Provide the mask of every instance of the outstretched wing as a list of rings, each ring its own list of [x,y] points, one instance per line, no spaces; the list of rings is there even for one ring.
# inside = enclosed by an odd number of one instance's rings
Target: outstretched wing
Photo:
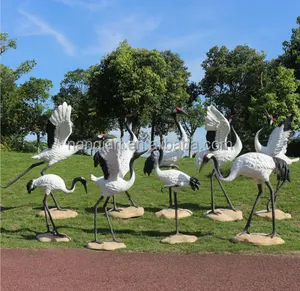
[[[224,149],[228,148],[227,147],[227,137],[230,131],[230,125],[228,121],[221,112],[216,109],[213,105],[210,105],[207,109],[207,113],[206,117],[205,122],[206,123],[205,128],[208,134],[207,135],[207,140],[212,148],[215,149],[222,147]]]
[[[105,179],[115,180],[118,176],[120,171],[120,158],[126,149],[126,144],[115,141],[117,140],[112,140],[108,142],[107,142],[98,152],[101,158],[99,158],[100,165],[104,173],[105,177]],[[95,157],[94,160],[95,162]]]
[[[58,147],[64,145],[71,134],[72,132],[72,123],[70,117],[71,117],[71,113],[72,107],[65,102],[63,104],[58,106],[54,111],[49,120],[55,126],[54,141],[52,148]]]
[[[293,117],[287,117],[283,123],[275,128],[272,132],[270,136],[268,141],[267,146],[269,153],[271,156],[275,156],[281,153],[281,154],[285,154],[287,150],[287,148],[288,140],[292,132],[291,130],[292,118]]]

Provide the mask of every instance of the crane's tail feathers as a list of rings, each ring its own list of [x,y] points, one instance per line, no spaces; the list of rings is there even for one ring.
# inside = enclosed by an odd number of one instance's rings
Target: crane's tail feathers
[[[91,174],[90,179],[95,182],[98,180],[93,174]]]
[[[41,159],[40,155],[39,154],[37,155],[32,156],[32,159]]]
[[[191,178],[190,176],[190,184],[191,188],[195,191],[195,190],[199,190],[200,182],[197,178],[192,176]]]
[[[288,164],[283,160],[279,158],[273,157],[273,159],[275,163],[277,175],[277,180],[286,181],[286,180],[290,182],[291,182],[290,177],[290,170]]]

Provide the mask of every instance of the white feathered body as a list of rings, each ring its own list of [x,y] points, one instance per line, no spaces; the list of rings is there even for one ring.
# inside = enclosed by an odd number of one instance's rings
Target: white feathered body
[[[252,178],[256,180],[258,184],[260,184],[266,181],[269,181],[269,177],[272,172],[276,169],[275,163],[272,157],[261,153],[250,152],[240,156],[235,160],[231,168],[229,176],[225,178],[219,176],[220,180],[225,181],[233,181],[236,177],[240,176],[244,176]]]
[[[33,187],[39,187],[43,189],[48,196],[50,192],[61,191],[62,191],[66,193],[70,193],[74,192],[75,188],[75,187],[71,190],[69,190],[67,189],[64,181],[60,176],[53,174],[47,174],[35,179],[33,179]]]
[[[190,184],[190,176],[178,170],[165,170],[161,171],[158,167],[155,167],[155,172],[157,176],[161,181],[167,185],[179,185],[180,187],[187,186]]]
[[[101,156],[106,162],[107,170],[109,175],[106,180],[104,176],[100,177],[96,177],[93,175],[91,175],[91,180],[95,182],[102,191],[103,196],[107,197],[127,191],[131,188],[134,183],[135,179],[135,175],[134,170],[131,177],[128,182],[122,178],[128,172],[129,168],[130,159],[131,159],[134,152],[130,153],[128,145],[124,143],[120,143],[115,140],[111,140],[110,142],[107,142],[105,146],[99,150]],[[125,165],[125,161],[128,161],[128,166]],[[122,173],[120,172],[122,168]]]
[[[91,175],[91,180],[95,182],[102,191],[102,196],[107,197],[112,196],[116,194],[120,194],[124,192],[129,190],[133,185],[135,180],[135,175],[134,172],[132,178],[128,181],[125,180],[120,177],[117,177],[116,180],[108,180],[104,179],[104,176],[100,177],[96,177],[93,175]]]
[[[67,159],[81,149],[83,148],[81,147],[75,146],[63,145],[63,146],[55,148],[49,148],[45,149],[40,153],[37,155],[35,155],[31,158],[35,159],[42,160],[49,163],[50,166],[60,161]]]

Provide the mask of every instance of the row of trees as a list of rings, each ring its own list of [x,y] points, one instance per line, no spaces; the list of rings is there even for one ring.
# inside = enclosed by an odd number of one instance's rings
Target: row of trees
[[[205,74],[203,79],[198,82],[189,82],[190,73],[179,55],[171,51],[162,51],[133,48],[124,40],[118,48],[102,58],[101,63],[91,66],[88,70],[79,69],[66,73],[58,93],[51,97],[56,106],[64,101],[72,105],[74,126],[73,140],[91,139],[95,134],[117,128],[124,132],[124,118],[130,119],[134,132],[141,137],[143,136],[142,128],[151,127],[151,140],[158,135],[161,139],[170,131],[175,129],[169,113],[177,106],[183,106],[190,116],[186,123],[191,140],[197,128],[203,125],[206,105],[213,104],[227,115],[233,115],[233,125],[242,139],[245,151],[252,150],[254,134],[264,123],[264,107],[272,114],[281,116],[277,122],[289,114],[294,114],[294,129],[300,128],[300,15],[297,20],[298,27],[293,29],[291,39],[283,43],[283,54],[276,59],[266,60],[265,54],[247,46],[238,46],[231,50],[224,46],[210,48],[202,65]],[[23,74],[27,73],[36,65],[36,61],[27,61],[14,70],[1,64],[1,88],[2,92],[1,105],[1,126],[2,142],[16,135],[37,134],[37,144],[44,133],[44,126],[49,116],[49,110],[45,105],[50,97],[48,92],[52,86],[51,80],[31,78],[23,84],[17,86],[17,81]],[[1,54],[10,48],[16,48],[16,42],[8,38],[8,34],[1,34]],[[205,102],[200,101],[203,95]]]

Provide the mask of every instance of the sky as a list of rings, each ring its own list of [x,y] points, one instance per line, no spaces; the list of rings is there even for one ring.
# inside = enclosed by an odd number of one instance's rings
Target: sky
[[[17,67],[22,61],[34,59],[38,62],[37,66],[20,81],[24,81],[31,76],[50,79],[54,85],[50,94],[57,93],[61,82],[66,72],[80,68],[85,69],[99,62],[103,56],[115,49],[122,40],[127,39],[131,46],[162,50],[169,49],[180,54],[192,74],[191,80],[198,81],[204,76],[200,66],[210,48],[216,45],[220,46],[225,45],[231,49],[238,45],[247,45],[259,51],[265,51],[268,59],[276,57],[282,53],[282,42],[290,38],[292,28],[296,26],[296,20],[300,10],[300,0],[291,0],[283,2],[278,0],[251,1],[229,0],[224,1],[218,0],[205,1],[201,0],[153,0],[149,1],[123,0],[1,0],[1,32],[7,32],[11,38],[17,38],[17,49],[6,52],[2,57],[1,62],[11,67]],[[205,141],[205,133],[202,128],[196,131],[195,140],[201,142]],[[168,136],[170,141],[176,140],[175,133]]]

